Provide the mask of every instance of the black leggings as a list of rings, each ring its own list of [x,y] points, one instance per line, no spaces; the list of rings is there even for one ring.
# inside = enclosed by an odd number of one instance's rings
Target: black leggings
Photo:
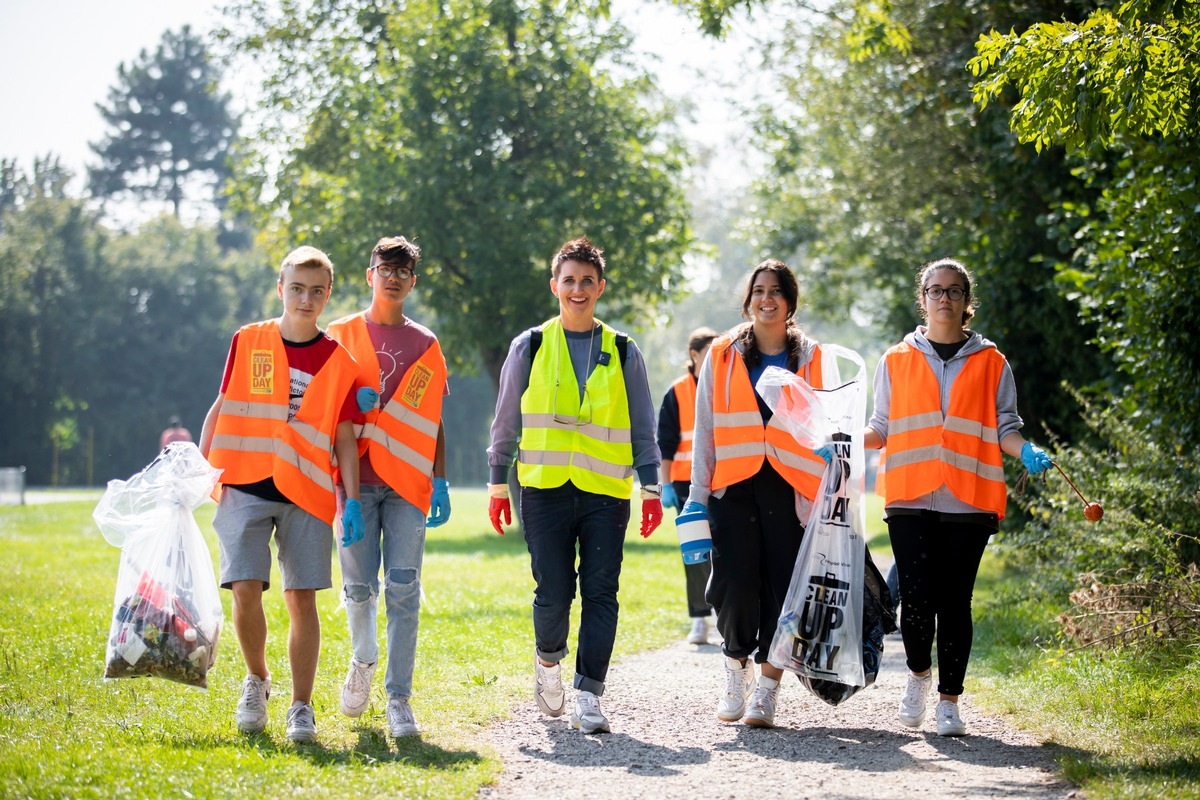
[[[899,583],[903,601],[901,630],[909,670],[917,674],[931,668],[933,643],[936,635],[938,662],[938,692],[953,696],[961,695],[972,645],[973,629],[971,604],[974,584],[983,553],[993,529],[986,525],[955,520],[953,515],[924,512],[917,514],[892,514],[887,521],[892,548],[899,573]]]

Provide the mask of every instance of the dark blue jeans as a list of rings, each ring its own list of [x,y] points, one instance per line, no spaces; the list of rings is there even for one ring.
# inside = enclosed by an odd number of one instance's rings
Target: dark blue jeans
[[[544,661],[556,663],[566,656],[572,603],[575,597],[576,575],[582,600],[574,683],[575,688],[602,696],[617,629],[619,577],[623,558],[623,545],[630,514],[630,501],[582,491],[570,482],[553,489],[522,488],[521,500],[526,542],[531,558],[531,570],[536,585],[533,612],[536,652]]]

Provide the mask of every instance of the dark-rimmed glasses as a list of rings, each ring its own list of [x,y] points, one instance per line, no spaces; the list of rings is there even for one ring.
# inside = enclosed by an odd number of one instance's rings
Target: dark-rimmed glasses
[[[553,419],[555,423],[563,425],[572,425],[577,427],[590,425],[592,421],[592,410],[588,390],[586,384],[584,384],[582,398],[580,404],[579,415],[575,418],[564,417],[557,412],[557,397],[559,385],[556,381],[553,400],[553,406],[554,410]],[[583,420],[582,416],[585,405],[587,409],[587,418]]]
[[[369,268],[375,271],[382,278],[387,279],[395,277],[402,281],[407,280],[413,276],[413,270],[407,266],[376,265]]]
[[[944,288],[940,286],[930,286],[923,290],[924,295],[935,300],[940,300],[944,295],[948,296],[950,300],[956,302],[962,300],[965,295],[965,291],[962,287],[956,286],[952,286],[948,288]]]

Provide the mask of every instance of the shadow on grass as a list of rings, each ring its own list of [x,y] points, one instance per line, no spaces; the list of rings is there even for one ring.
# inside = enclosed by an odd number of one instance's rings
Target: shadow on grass
[[[1117,763],[1099,756],[1067,750],[1060,761],[1068,778],[1078,783],[1098,781],[1108,785],[1127,784],[1131,785],[1164,787],[1171,786],[1195,786],[1200,780],[1200,758],[1190,756],[1150,763]]]
[[[257,734],[203,737],[186,736],[171,739],[173,745],[184,750],[214,749],[227,747],[255,750],[264,755],[284,754],[306,758],[316,766],[370,766],[401,763],[406,766],[423,769],[456,770],[465,765],[474,765],[483,761],[485,757],[472,750],[449,750],[425,741],[419,736],[402,737],[394,742],[379,729],[364,725],[357,725],[354,729],[358,739],[352,747],[338,747],[326,745],[320,741],[312,743],[294,743],[265,732]]]

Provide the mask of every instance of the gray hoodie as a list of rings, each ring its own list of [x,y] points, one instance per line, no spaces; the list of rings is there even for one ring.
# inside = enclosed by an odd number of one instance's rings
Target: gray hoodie
[[[924,354],[939,383],[942,415],[947,413],[951,389],[966,362],[968,356],[990,348],[995,349],[995,344],[975,331],[966,331],[970,337],[956,355],[948,361],[942,361],[926,337],[927,327],[920,326],[904,337],[904,341]],[[1009,433],[1019,431],[1023,422],[1017,411],[1017,392],[1011,369],[1006,360],[996,391],[997,433],[1000,441]],[[874,381],[875,407],[867,426],[877,432],[886,446],[890,414],[891,382],[885,358],[881,358],[877,366]],[[931,493],[915,499],[896,502],[888,505],[888,509],[902,508],[937,511],[944,513],[981,513],[980,509],[958,499],[944,485]]]

